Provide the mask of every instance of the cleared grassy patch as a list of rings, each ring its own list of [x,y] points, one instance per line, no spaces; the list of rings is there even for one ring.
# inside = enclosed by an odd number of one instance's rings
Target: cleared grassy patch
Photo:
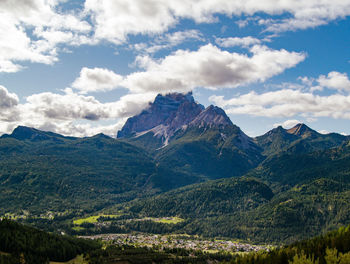
[[[77,257],[67,262],[56,262],[50,261],[50,264],[88,264],[88,262],[84,260],[83,256],[82,255],[78,255]]]
[[[120,216],[120,214],[117,215],[113,214],[102,214],[100,215],[90,216],[85,218],[81,218],[79,219],[73,220],[73,224],[76,225],[80,225],[84,223],[95,223],[99,221],[97,220],[101,217],[116,218]]]
[[[167,224],[176,224],[184,221],[184,219],[177,217],[165,217],[167,218],[163,218],[154,220],[154,222],[162,223]]]
[[[76,226],[75,226],[71,228],[73,229],[73,230],[78,232],[81,231],[85,230],[85,228],[84,227]]]

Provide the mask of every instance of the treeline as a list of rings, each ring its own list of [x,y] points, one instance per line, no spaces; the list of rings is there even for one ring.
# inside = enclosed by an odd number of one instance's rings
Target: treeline
[[[179,215],[185,218],[191,217],[193,218],[224,215],[239,211],[246,211],[257,207],[262,204],[266,203],[273,198],[273,194],[270,188],[256,179],[243,177],[239,178],[222,179],[184,187],[146,199],[130,202],[130,212],[137,213],[146,214],[154,217]]]
[[[350,263],[350,226],[344,227],[321,236],[299,242],[297,242],[285,247],[273,250],[270,252],[253,253],[239,256],[229,262],[232,264],[271,264],[269,263],[279,264],[346,264]]]
[[[47,233],[31,227],[22,225],[7,219],[0,220],[0,252],[4,253],[0,255],[0,263],[17,263],[36,264],[49,263],[49,261],[58,261],[60,262],[67,261],[76,257],[77,255],[89,252],[100,248],[101,246],[98,242],[94,241]]]
[[[340,227],[350,223],[350,186],[340,181],[325,178],[321,178],[297,185],[282,192],[277,192],[273,195],[270,189],[263,183],[255,178],[237,178],[212,181],[200,184],[188,186],[145,199],[135,200],[127,204],[134,215],[139,214],[139,218],[146,216],[157,217],[178,216],[187,220],[180,226],[173,226],[171,232],[187,233],[192,235],[196,234],[206,237],[230,237],[262,243],[287,244],[320,234]],[[129,225],[132,230],[144,232],[152,232],[156,229],[156,234],[165,229],[148,222],[147,224],[137,224]],[[122,210],[121,206],[117,209]]]

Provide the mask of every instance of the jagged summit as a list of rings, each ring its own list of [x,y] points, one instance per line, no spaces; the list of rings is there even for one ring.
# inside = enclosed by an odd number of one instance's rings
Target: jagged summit
[[[128,119],[122,129],[118,131],[117,138],[137,136],[139,133],[143,133],[149,130],[156,128],[157,131],[162,130],[166,133],[170,133],[173,132],[183,125],[192,121],[204,108],[203,106],[195,102],[191,92],[187,94],[174,93],[163,95],[157,95],[153,103],[150,103],[147,109],[143,110],[140,114]],[[166,127],[166,129],[161,129],[159,126]]]
[[[229,118],[221,108],[211,105],[205,109],[204,106],[196,102],[195,102],[191,92],[186,94],[176,93],[172,93],[164,95],[158,94],[153,103],[150,103],[148,108],[141,112],[139,115],[129,118],[121,130],[118,132],[117,137],[120,138],[138,137],[148,133],[148,132],[152,132],[155,137],[162,138],[163,144],[167,144],[168,140],[180,129],[184,129],[189,126],[196,126],[200,127],[207,126],[211,127],[214,126],[220,126],[233,125]]]
[[[189,125],[202,127],[205,126],[220,126],[233,125],[231,121],[224,111],[224,110],[216,106],[211,105],[208,107],[199,114]]]
[[[336,147],[340,145],[344,142],[348,142],[348,137],[339,134],[333,133],[326,135],[321,134],[302,123],[300,123],[289,129],[285,129],[281,126],[276,127],[263,135],[255,138],[255,142],[264,149],[263,154],[267,155],[271,155],[273,153],[278,153],[284,151],[305,152],[318,150],[322,150],[326,148]]]
[[[288,133],[291,134],[298,136],[308,136],[319,135],[319,133],[314,130],[313,130],[306,125],[302,123],[300,123],[296,125],[292,128],[285,131]]]

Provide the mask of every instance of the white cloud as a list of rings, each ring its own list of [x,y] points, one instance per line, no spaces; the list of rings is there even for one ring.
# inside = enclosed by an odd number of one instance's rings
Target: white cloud
[[[24,125],[44,130],[48,130],[65,135],[82,136],[90,136],[101,132],[110,135],[115,135],[117,131],[124,123],[126,118],[137,114],[147,107],[149,103],[155,98],[156,93],[128,94],[121,97],[118,101],[102,103],[92,96],[81,95],[74,93],[71,89],[67,88],[64,94],[57,94],[48,92],[32,95],[26,98],[26,102],[22,104],[19,103],[17,94],[9,93],[5,87],[0,86],[0,106],[1,112],[0,121],[0,133],[10,133],[17,125]],[[108,121],[113,124],[104,125],[97,121]]]
[[[146,71],[133,73],[127,76],[121,85],[134,92],[143,92],[147,91],[162,92],[169,92],[173,91],[184,92],[192,90],[197,87],[203,87],[211,89],[215,89],[229,87],[231,88],[255,82],[262,82],[271,77],[281,73],[286,69],[293,67],[297,64],[305,59],[305,54],[283,50],[272,50],[262,46],[254,46],[250,51],[254,54],[250,57],[244,54],[232,53],[221,50],[215,46],[208,44],[200,48],[196,51],[178,50],[174,53],[162,59],[156,61],[147,56],[138,58],[139,66],[144,67]]]
[[[138,113],[147,106],[147,105],[155,96],[155,94],[131,94],[123,96],[117,102],[102,103],[92,96],[79,95],[74,93],[69,89],[66,89],[64,95],[47,92],[33,95],[26,98],[27,103],[19,106],[22,108],[24,114],[28,113],[30,114],[39,115],[45,119],[62,120],[71,120],[82,119],[95,121],[102,119],[127,117]]]
[[[291,128],[298,124],[302,123],[301,121],[294,119],[290,119],[292,120],[287,120],[282,123],[276,123],[272,126],[275,127],[282,126],[284,128]]]
[[[123,78],[122,76],[117,74],[110,70],[101,68],[94,68],[92,69],[84,67],[81,69],[80,76],[72,83],[72,87],[80,91],[80,93],[85,94],[90,92],[94,92],[107,91],[112,90],[119,86]]]
[[[350,81],[347,74],[345,73],[340,73],[335,71],[331,71],[333,72],[328,73],[328,76],[322,75],[321,74],[317,80],[320,86],[325,87],[332,89],[334,89],[340,91],[345,91],[350,92]]]
[[[281,1],[269,0],[259,1],[253,0],[241,1],[235,0],[231,1],[223,0],[212,1],[202,0],[189,0],[185,1],[165,0],[133,0],[135,1],[121,0],[116,1],[110,0],[87,0],[85,3],[85,11],[93,16],[95,27],[95,36],[99,39],[106,39],[117,44],[125,42],[129,34],[145,34],[152,35],[166,32],[169,28],[174,26],[182,19],[191,19],[198,23],[207,23],[214,22],[218,20],[215,15],[220,14],[224,14],[228,16],[240,16],[243,14],[249,17],[261,12],[273,17],[259,22],[266,26],[266,30],[276,32],[301,29],[322,25],[338,18],[342,18],[350,14],[350,0],[289,0]],[[273,16],[287,14],[289,18],[283,19],[275,19]],[[240,21],[239,25],[243,26],[247,23]]]
[[[87,32],[91,30],[91,26],[86,21],[82,21],[77,14],[71,12],[64,14],[58,11],[58,7],[62,1],[44,0],[16,0],[15,2],[11,0],[4,0],[0,2],[0,12],[16,20],[17,23],[21,22],[26,25],[37,27],[43,26],[48,27],[54,29],[61,29],[78,31],[83,32]]]
[[[11,108],[17,105],[19,102],[18,96],[16,94],[8,92],[8,91],[5,87],[0,85],[0,109],[4,109]]]
[[[91,136],[101,133],[115,138],[117,130],[120,130],[125,122],[125,119],[122,119],[114,124],[110,125],[99,125],[88,123],[79,123],[71,121],[63,122],[54,122],[49,120],[44,123],[40,123],[36,125],[36,128],[45,131],[53,131],[56,133],[63,135],[80,137]],[[33,126],[33,123],[24,123],[21,125]]]
[[[326,24],[330,22],[339,18],[343,18],[350,15],[350,1],[346,0],[313,0],[305,1],[299,0],[301,1],[286,1],[288,6],[286,11],[291,13],[294,17],[286,19],[282,19],[279,21],[273,20],[269,21],[267,29],[268,31],[277,32],[311,28]],[[293,4],[295,6],[290,6]]]
[[[128,41],[128,36],[140,34],[151,36],[156,36],[164,33],[184,19],[193,20],[197,23],[209,23],[219,21],[216,15],[223,14],[231,17],[245,15],[248,20],[258,13],[263,13],[269,15],[268,19],[260,19],[260,24],[265,26],[266,30],[276,32],[301,29],[318,26],[350,15],[350,0],[289,0],[281,1],[269,0],[259,1],[253,0],[241,1],[235,0],[231,1],[223,0],[212,1],[202,0],[188,0],[184,1],[166,0],[117,0],[86,0],[83,9],[68,10],[62,11],[66,1],[42,0],[2,0],[0,6],[0,72],[15,72],[22,69],[21,62],[28,61],[38,63],[52,64],[58,61],[58,55],[64,49],[63,45],[74,46],[85,44],[96,45],[102,40],[106,40],[116,44],[122,44]],[[198,38],[198,34],[190,36],[191,31],[166,35],[165,40],[146,47],[149,53],[155,52],[160,49],[172,47],[185,40],[184,38]],[[246,39],[241,45],[246,45],[250,41]],[[230,45],[223,41],[222,45]],[[284,15],[289,18],[280,18]],[[255,44],[259,43],[255,40]]]
[[[140,33],[147,34],[161,33],[167,30],[171,26],[175,24],[177,20],[172,13],[166,1],[148,0],[138,0],[134,1],[122,0],[117,1],[103,0],[85,0],[85,11],[91,14],[95,25],[95,37],[99,39],[107,39],[116,44],[120,44],[126,41],[128,34],[136,34]]]
[[[147,53],[154,53],[160,50],[164,49],[168,49],[176,46],[184,42],[197,40],[198,41],[204,41],[204,39],[201,33],[197,30],[186,30],[184,31],[180,31],[159,36],[154,41],[149,44],[143,43],[138,43],[133,45],[133,49],[134,48],[138,51],[144,52]]]
[[[1,109],[0,121],[9,122],[13,121],[17,119],[18,119],[18,114],[19,114],[16,107],[19,103],[19,100],[17,95],[13,93],[10,93],[5,87],[0,85],[0,111]]]
[[[12,22],[12,18],[6,16],[0,17],[0,39],[2,40],[0,43],[0,72],[15,72],[21,69],[21,66],[13,62],[16,61],[28,61],[49,64],[57,60],[55,56],[53,51],[47,52],[41,52],[39,47],[34,44],[27,35],[24,28],[16,25]]]
[[[261,42],[261,40],[248,36],[249,37],[238,38],[240,37],[221,38],[217,38],[216,41],[217,44],[222,47],[233,47],[237,46],[248,47],[256,44],[260,44]]]
[[[0,4],[0,72],[15,72],[23,69],[18,62],[28,61],[37,63],[52,64],[58,60],[57,53],[57,44],[64,43],[74,45],[78,45],[88,41],[82,36],[91,30],[91,26],[77,15],[72,13],[62,14],[56,10],[61,1],[41,0],[20,0],[16,1],[6,0],[2,0]]]
[[[350,96],[336,94],[328,96],[323,96],[315,95],[309,92],[304,92],[297,90],[284,89],[282,90],[259,94],[252,92],[227,100],[224,99],[223,96],[211,96],[210,100],[214,102],[218,105],[226,109],[227,113],[232,114],[245,114],[254,116],[275,117],[290,117],[300,115],[307,117],[326,117],[350,119]]]
[[[330,132],[326,130],[319,130],[318,132],[321,134],[329,134]]]

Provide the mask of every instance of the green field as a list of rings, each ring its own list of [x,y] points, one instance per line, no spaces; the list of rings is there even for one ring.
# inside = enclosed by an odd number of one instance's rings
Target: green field
[[[169,217],[165,218],[155,220],[152,220],[155,222],[167,224],[176,224],[184,221],[184,219],[177,217]]]
[[[77,257],[67,262],[56,262],[50,261],[50,264],[87,264],[88,262],[84,260],[83,256],[82,255],[78,255]]]
[[[116,218],[120,216],[120,214],[116,215],[117,214],[100,214],[98,215],[90,216],[85,218],[81,218],[79,219],[73,220],[73,224],[76,225],[80,225],[84,223],[96,223],[100,217]]]

